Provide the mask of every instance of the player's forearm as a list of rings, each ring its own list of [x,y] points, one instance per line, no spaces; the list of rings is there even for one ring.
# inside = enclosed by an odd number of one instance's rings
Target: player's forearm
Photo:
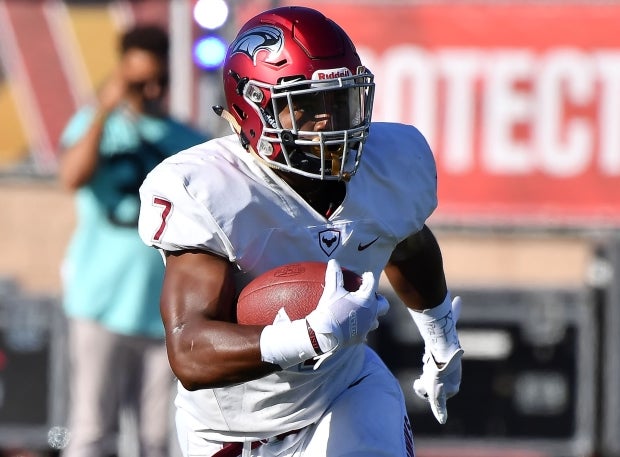
[[[200,325],[189,324],[176,327],[166,332],[166,341],[171,367],[174,373],[186,389],[193,390],[228,386],[259,378],[275,371],[281,370],[279,366],[262,361],[259,342],[262,326],[245,326],[219,321],[203,321]]]

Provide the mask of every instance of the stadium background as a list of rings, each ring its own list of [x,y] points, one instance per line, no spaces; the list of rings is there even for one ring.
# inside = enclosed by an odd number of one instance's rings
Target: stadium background
[[[299,4],[316,7],[341,24],[357,44],[365,62],[376,75],[375,119],[413,123],[425,133],[437,156],[440,206],[430,222],[442,243],[450,288],[466,297],[460,332],[466,352],[462,393],[450,402],[448,425],[440,428],[423,405],[411,398],[410,409],[420,457],[620,457],[620,291],[616,279],[620,261],[620,33],[620,1],[473,1],[461,0],[269,1],[229,0],[231,16],[218,32],[227,39],[247,17],[275,5]],[[173,41],[171,112],[217,135],[228,130],[209,108],[220,100],[218,71],[203,71],[192,62],[192,45],[204,32],[191,17],[194,0],[92,1],[38,1],[0,0],[0,341],[0,448],[48,450],[48,430],[63,426],[66,393],[64,387],[63,321],[58,312],[61,259],[74,222],[71,196],[60,190],[55,180],[60,130],[76,107],[90,98],[115,61],[115,37],[121,27],[136,22],[157,22],[169,27]],[[403,326],[396,305],[372,340],[407,388],[419,368],[421,342]]]

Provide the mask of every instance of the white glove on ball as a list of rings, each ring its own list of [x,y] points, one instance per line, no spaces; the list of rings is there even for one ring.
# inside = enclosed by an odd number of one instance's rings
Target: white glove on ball
[[[362,283],[357,291],[350,292],[345,289],[342,271],[340,266],[336,260],[330,259],[327,265],[325,277],[325,288],[317,306],[305,319],[316,334],[318,342],[322,352],[326,353],[365,341],[367,334],[378,327],[378,317],[386,313],[389,309],[389,305],[386,299],[375,292],[376,288],[376,282],[372,272],[365,272],[362,276]]]
[[[375,293],[375,279],[371,272],[364,273],[359,291],[349,292],[345,289],[342,271],[336,260],[330,260],[327,265],[325,277],[325,288],[317,306],[306,318],[291,321],[283,308],[278,313],[273,323],[264,328],[260,337],[261,360],[275,364],[285,369],[312,358],[316,360],[314,369],[318,369],[322,362],[337,349],[365,341],[368,332],[379,327],[377,318],[388,311],[389,305],[385,298]],[[311,332],[316,339],[312,339]]]

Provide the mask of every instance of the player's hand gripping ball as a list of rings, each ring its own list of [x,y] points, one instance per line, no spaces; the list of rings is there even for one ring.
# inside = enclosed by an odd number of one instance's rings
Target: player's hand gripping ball
[[[240,293],[237,304],[237,323],[245,325],[267,325],[272,324],[279,310],[283,308],[291,321],[304,318],[315,309],[324,290],[326,263],[316,262],[300,262],[277,267],[262,274],[249,283]],[[349,270],[343,269],[344,288],[348,291],[357,291],[362,281],[362,277]]]

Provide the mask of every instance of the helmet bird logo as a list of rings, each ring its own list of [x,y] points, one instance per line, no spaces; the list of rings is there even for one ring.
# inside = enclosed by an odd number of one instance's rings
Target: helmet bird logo
[[[280,53],[284,45],[284,40],[282,31],[278,28],[273,26],[260,26],[249,30],[240,35],[231,46],[231,50],[230,55],[241,53],[247,55],[253,62],[256,67],[256,60],[259,52],[262,50],[268,51],[270,55],[267,60],[277,57]]]

